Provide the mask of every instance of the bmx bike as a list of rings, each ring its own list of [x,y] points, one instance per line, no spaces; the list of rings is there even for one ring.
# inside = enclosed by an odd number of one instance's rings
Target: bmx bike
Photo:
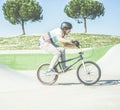
[[[58,61],[54,68],[54,71],[58,74],[50,75],[46,75],[46,71],[48,70],[50,64],[46,63],[40,65],[37,71],[37,77],[39,81],[43,84],[50,85],[54,84],[57,80],[59,75],[62,73],[64,73],[70,70],[71,66],[72,67],[79,62],[81,62],[78,67],[76,73],[77,73],[77,77],[79,81],[86,85],[92,85],[96,83],[100,80],[101,74],[101,70],[99,66],[95,62],[91,61],[84,61],[84,57],[83,56],[84,52],[82,50],[82,46],[80,45],[76,47],[80,48],[80,52],[79,52],[77,57],[71,58],[64,61]],[[68,66],[65,70],[63,70],[62,65],[62,63],[72,61],[73,59],[73,63]]]

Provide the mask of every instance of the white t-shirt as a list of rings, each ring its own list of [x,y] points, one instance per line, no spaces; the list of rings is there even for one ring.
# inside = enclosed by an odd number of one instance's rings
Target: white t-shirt
[[[53,42],[58,42],[57,34],[58,35],[62,35],[62,30],[59,28],[55,28],[57,29],[54,29],[51,31],[50,32],[51,37]]]
[[[53,42],[55,43],[59,41],[58,40],[57,35],[62,35],[62,30],[60,28],[56,28],[50,31],[49,32]],[[42,38],[42,35],[39,40],[39,44],[37,45],[42,46],[40,45],[44,44],[44,38],[43,40],[44,34]]]

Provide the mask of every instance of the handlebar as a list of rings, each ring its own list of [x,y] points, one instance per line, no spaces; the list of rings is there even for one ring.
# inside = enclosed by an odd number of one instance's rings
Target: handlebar
[[[82,45],[80,44],[75,46],[78,48],[82,48]]]
[[[74,43],[77,48],[82,48],[82,45],[78,42],[80,41],[76,41],[76,43]]]
[[[80,48],[81,45],[80,45],[79,41],[75,40],[71,40],[72,43],[78,48]]]
[[[83,45],[80,44],[79,41],[75,40],[73,40],[73,44],[78,48],[80,49],[80,53],[84,54]],[[93,55],[94,51],[93,48],[94,50],[93,46],[92,48],[90,48],[91,46],[89,47],[91,50],[92,50],[90,55],[88,55],[90,56],[85,58],[89,58]],[[86,55],[86,54],[85,53],[85,55]]]
[[[82,46],[79,42],[79,45],[75,45],[76,47],[80,49],[80,53],[84,54],[82,53],[84,53],[82,49]]]

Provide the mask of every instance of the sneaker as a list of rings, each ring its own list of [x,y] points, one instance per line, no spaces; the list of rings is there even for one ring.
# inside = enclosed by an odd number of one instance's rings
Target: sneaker
[[[52,70],[47,71],[45,74],[48,75],[57,75],[57,73]]]

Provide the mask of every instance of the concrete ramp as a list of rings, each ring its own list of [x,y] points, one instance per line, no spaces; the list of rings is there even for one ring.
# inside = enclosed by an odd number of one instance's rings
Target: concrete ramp
[[[113,75],[114,76],[116,76],[115,79],[118,78],[120,79],[120,45],[116,45],[107,52],[105,56],[98,61],[99,64],[102,69],[102,77],[107,76],[105,80],[100,80],[103,82],[94,86],[85,86],[79,82],[76,76],[76,70],[69,71],[69,72],[64,74],[59,77],[56,85],[52,86],[42,86],[36,77],[36,71],[22,71],[16,72],[1,64],[0,65],[0,110],[57,110],[62,110],[66,109],[71,110],[107,110],[105,109],[112,110],[120,110],[120,80],[118,81],[112,81]],[[111,75],[112,77],[110,80],[107,80]]]
[[[37,87],[41,87],[41,84],[38,80],[36,76],[36,71],[16,71],[11,69],[4,65],[0,63],[0,92],[16,91],[21,90],[28,89],[32,89]],[[109,80],[107,79],[114,80],[120,80],[120,44],[113,46],[98,62],[97,62],[101,68],[102,72],[102,76],[101,81],[102,79]],[[57,82],[57,83],[75,82],[79,82],[76,76],[76,70],[71,71],[71,74],[64,74],[60,76],[58,81]]]
[[[120,44],[119,44],[117,45],[116,45],[109,50],[97,63],[100,65],[102,72],[102,76],[105,77],[103,76],[108,76],[108,75],[116,78],[116,76],[119,76],[117,78],[120,79]]]
[[[31,75],[27,75],[29,74],[27,71],[27,74],[22,74],[22,72],[19,72],[11,69],[4,65],[0,63],[0,92],[11,91],[15,90],[16,92],[16,90],[27,89],[33,88],[39,85],[37,81],[36,77],[35,77]]]

